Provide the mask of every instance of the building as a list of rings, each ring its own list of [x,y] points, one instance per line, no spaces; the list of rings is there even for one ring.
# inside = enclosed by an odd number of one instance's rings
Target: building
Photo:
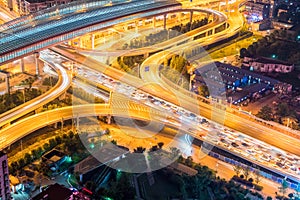
[[[63,186],[58,184],[58,183],[53,184],[55,185],[51,185],[40,193],[35,196],[36,197],[31,198],[31,200],[73,200],[73,192],[69,189]]]
[[[8,170],[7,155],[2,152],[0,152],[0,193],[0,199],[3,200],[7,200],[11,199],[10,188],[9,174]]]
[[[281,82],[272,78],[267,77],[253,72],[248,70],[239,68],[220,62],[216,62],[217,71],[211,73],[212,66],[209,64],[198,69],[193,72],[196,74],[194,81],[194,85],[197,89],[197,84],[206,84],[212,97],[214,97],[214,93],[217,94],[226,94],[227,102],[237,105],[247,101],[255,100],[271,92],[278,93],[286,92],[291,91],[291,85]]]
[[[65,162],[68,157],[63,153],[55,149],[54,149],[49,152],[43,155],[42,157],[42,161],[47,164],[50,168],[51,169],[55,171],[56,170],[57,170],[62,163]]]
[[[271,20],[261,20],[263,21],[254,22],[252,25],[252,30],[257,31],[262,31],[267,30],[272,28],[272,24]]]
[[[107,166],[108,166],[112,167],[116,161],[117,161],[125,157],[126,154],[130,153],[128,148],[119,145],[115,145],[110,143],[108,143],[90,156],[86,158],[80,162],[76,164],[73,171],[79,175],[79,180],[84,183],[89,180],[94,179],[96,184],[101,184],[102,180],[104,174],[109,173],[109,169],[110,170]]]
[[[249,23],[250,22],[257,22],[262,20],[269,19],[270,15],[270,10],[271,6],[269,3],[265,3],[254,1],[248,1],[245,5],[245,11],[244,13]]]
[[[2,7],[7,8],[12,11],[13,10],[13,6],[14,2],[13,0],[0,0],[0,6],[4,6]]]
[[[274,0],[273,11],[273,17],[281,21],[288,22],[295,24],[299,24],[300,22],[300,1],[298,0]]]
[[[69,3],[74,0],[16,0],[18,9],[17,12],[21,15],[25,15],[39,11],[47,8],[55,6]]]
[[[252,71],[256,71],[266,73],[276,72],[277,73],[289,73],[293,71],[294,69],[294,65],[286,62],[280,61],[262,57],[256,58],[245,57],[243,61],[243,66],[249,70]]]

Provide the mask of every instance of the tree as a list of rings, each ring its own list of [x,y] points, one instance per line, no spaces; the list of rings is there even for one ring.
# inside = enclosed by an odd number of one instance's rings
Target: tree
[[[31,77],[30,77],[26,80],[29,80],[27,82],[29,86],[29,89],[33,88],[32,87],[32,85],[35,80]]]
[[[39,156],[37,157],[40,157],[43,153],[43,148],[42,147],[38,147],[37,151]]]
[[[283,197],[285,195],[288,187],[288,184],[286,180],[287,179],[283,179],[283,180],[280,187],[278,188],[280,193],[282,193]]]
[[[234,164],[233,169],[236,174],[236,176],[239,176],[240,172],[241,174],[242,168],[240,165],[235,165]]]
[[[272,119],[273,113],[272,108],[266,105],[265,107],[264,105],[256,115],[258,117],[265,120],[269,120],[268,121]]]
[[[134,148],[134,153],[145,153],[143,152],[147,149],[141,146],[139,148],[138,146],[135,150]]]
[[[43,146],[43,148],[45,151],[49,151],[50,150],[50,146],[49,143],[46,142]]]
[[[178,148],[174,147],[170,147],[171,153],[171,155],[172,159],[173,159],[179,156],[180,154],[180,150]]]
[[[62,140],[62,138],[60,136],[56,136],[55,139],[57,144],[61,144]]]
[[[257,184],[259,184],[262,178],[262,175],[261,175],[259,170],[257,169],[255,169],[253,173],[254,175],[254,182]]]
[[[32,159],[32,157],[29,153],[25,153],[24,158],[25,163],[27,164],[31,163]]]
[[[186,160],[185,159],[185,164],[190,167],[193,165],[193,160],[192,156],[188,156]]]
[[[69,138],[72,139],[73,139],[74,135],[73,131],[71,129],[69,132]]]
[[[25,160],[22,158],[18,160],[18,164],[20,168],[21,168],[25,166]]]
[[[52,148],[56,146],[57,144],[56,140],[55,139],[51,139],[50,138],[49,143],[50,148]]]
[[[160,149],[162,149],[162,146],[165,144],[163,142],[160,142],[158,143],[157,144]]]
[[[209,90],[207,86],[208,85],[202,84],[198,87],[198,92],[200,96],[206,97],[210,95],[209,92]]]
[[[250,174],[250,168],[251,167],[247,166],[243,168],[242,167],[242,171],[244,176],[247,181]]]
[[[268,196],[266,200],[272,200],[272,197],[270,196]]]
[[[115,145],[117,145],[117,141],[115,140],[111,140],[111,143]]]
[[[39,155],[37,149],[33,149],[31,152],[31,154],[33,157],[33,159],[38,159],[39,157]]]
[[[249,55],[249,53],[246,48],[241,48],[240,51],[240,57],[242,58],[250,56]]]
[[[276,114],[280,116],[281,117],[289,116],[290,115],[290,111],[289,107],[287,103],[280,103],[279,105],[278,103]]]

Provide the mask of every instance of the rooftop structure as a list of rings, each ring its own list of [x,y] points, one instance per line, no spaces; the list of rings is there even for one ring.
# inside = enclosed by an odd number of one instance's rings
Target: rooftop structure
[[[255,71],[268,73],[272,72],[281,73],[289,73],[293,71],[294,69],[294,65],[289,63],[272,59],[268,58],[260,57],[257,58],[245,57],[243,61],[243,66],[249,70],[251,71]]]
[[[223,87],[223,91],[226,92],[227,97],[227,101],[235,104],[239,104],[248,99],[249,100],[259,97],[269,91],[273,91],[279,88],[282,90],[282,87],[289,88],[290,85],[282,83],[279,81],[272,78],[255,73],[248,70],[242,69],[226,64],[219,62],[215,62],[218,69],[218,74],[210,74],[210,76],[203,79],[203,74],[205,73],[205,69],[209,70],[209,65],[201,67],[201,73],[198,68],[195,72],[196,76],[195,79],[197,84],[207,84],[210,93],[216,89],[221,90]]]

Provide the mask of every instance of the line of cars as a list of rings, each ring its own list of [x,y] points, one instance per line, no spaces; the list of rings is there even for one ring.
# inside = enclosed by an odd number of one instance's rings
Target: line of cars
[[[295,176],[300,176],[300,158],[294,155],[285,152],[272,146],[233,130],[228,129],[211,122],[204,118],[163,100],[147,94],[142,91],[128,85],[119,82],[103,74],[85,69],[81,67],[78,69],[78,73],[83,75],[91,80],[96,80],[99,84],[103,84],[113,90],[123,94],[132,100],[144,103],[149,106],[165,110],[172,117],[167,118],[171,123],[175,121],[183,123],[187,123],[191,122],[196,125],[197,128],[193,130],[198,134],[198,136],[215,144],[223,147],[238,154],[243,157],[260,163],[270,168],[274,168],[283,172],[292,174]],[[207,131],[213,129],[216,133],[212,138],[208,134],[204,135],[199,129]]]

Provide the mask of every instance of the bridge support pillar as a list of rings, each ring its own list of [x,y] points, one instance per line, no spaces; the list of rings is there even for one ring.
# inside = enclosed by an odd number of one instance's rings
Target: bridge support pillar
[[[179,14],[178,12],[176,17],[178,20],[178,22],[181,22],[181,17],[182,13],[179,12]]]
[[[5,78],[6,84],[6,91],[9,95],[10,93],[10,84],[9,77],[10,79],[9,74],[10,73],[7,73]]]
[[[21,73],[24,73],[25,69],[24,60],[24,58],[21,58],[20,61],[20,69]]]
[[[164,29],[166,29],[166,27],[167,15],[165,14],[164,13],[163,24]]]
[[[83,48],[83,39],[81,38],[79,38],[79,48]]]
[[[153,28],[155,28],[156,24],[156,18],[155,15],[152,19],[153,24]]]
[[[91,49],[94,49],[95,47],[95,35],[93,34],[91,34]]]
[[[54,123],[54,127],[56,130],[57,126],[57,123],[58,122]]]
[[[149,53],[147,51],[144,55],[144,57],[145,59],[149,57]]]
[[[107,118],[107,124],[111,124],[111,115],[108,115]]]
[[[39,52],[35,52],[34,54],[35,58],[36,72],[36,75],[39,76],[40,75],[39,68]]]
[[[138,29],[139,21],[135,21],[135,32],[138,33]]]
[[[193,17],[193,11],[191,11],[190,14],[190,21],[189,19],[190,23],[192,23]]]

